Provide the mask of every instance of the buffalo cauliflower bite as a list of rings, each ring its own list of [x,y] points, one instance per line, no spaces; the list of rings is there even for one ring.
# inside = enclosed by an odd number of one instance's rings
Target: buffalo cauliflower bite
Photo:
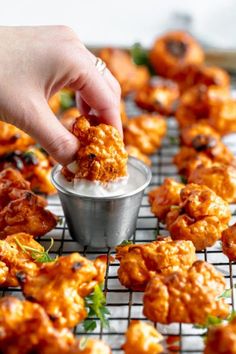
[[[143,109],[147,110],[151,112],[156,112],[168,116],[174,113],[177,107],[177,103],[179,96],[179,91],[178,86],[174,81],[158,78],[152,81],[147,85],[143,87],[136,93],[135,100],[136,104]]]
[[[163,348],[160,343],[163,338],[161,334],[157,332],[157,330],[151,325],[147,323],[137,320],[132,320],[129,326],[125,336],[126,340],[122,347],[125,354],[134,354],[132,353],[141,354],[157,354],[163,352]]]
[[[182,146],[179,151],[174,157],[173,161],[177,168],[180,174],[188,178],[190,176],[191,172],[195,170],[198,166],[202,165],[206,167],[210,167],[214,163],[222,163],[228,165],[235,165],[235,159],[233,154],[226,145],[219,140],[213,137],[205,135],[196,135],[192,141],[192,147]]]
[[[195,249],[191,241],[173,241],[169,236],[150,243],[145,244],[131,245],[123,247],[119,245],[116,249],[117,252],[116,257],[120,262],[120,266],[118,270],[118,276],[121,283],[124,286],[135,291],[143,291],[151,278],[157,274],[162,275],[168,275],[180,269],[188,269],[196,259],[195,253]]]
[[[6,238],[7,235],[9,235],[21,232],[25,232],[30,234],[34,236],[43,236],[57,225],[57,217],[48,210],[45,209],[45,203],[44,199],[37,196],[33,193],[27,190],[17,190],[17,192],[14,199],[7,204],[0,212],[0,238]]]
[[[204,354],[235,354],[236,352],[236,320],[235,318],[227,324],[225,323],[216,326],[212,326],[208,331],[206,339],[205,344]]]
[[[77,168],[74,174],[69,171],[67,167],[62,168],[62,172],[67,179],[85,179],[93,181],[98,181],[105,183],[127,176],[127,167],[128,155],[126,151],[122,140],[118,131],[114,127],[105,124],[91,125],[89,120],[82,116],[77,118],[77,119],[73,126],[73,134],[79,139],[79,148],[76,156]]]
[[[15,150],[24,151],[30,146],[34,144],[35,142],[30,136],[18,128],[13,125],[0,121],[0,156],[13,151]]]
[[[180,193],[181,189],[185,187],[185,185],[181,183],[179,183],[174,180],[170,178],[166,178],[161,186],[156,188],[155,189],[150,191],[148,195],[149,197],[149,201],[151,205],[151,210],[154,215],[162,222],[165,222],[166,216],[167,214],[170,210],[172,205],[178,205],[180,202]]]
[[[56,353],[67,354],[78,353],[71,350],[75,347],[76,340],[70,331],[66,329],[60,330],[55,329],[53,324],[42,307],[40,305],[12,297],[4,297],[0,299],[0,352],[6,354],[14,354],[18,353],[23,354],[28,354],[32,353],[39,354],[54,354]]]
[[[211,126],[221,135],[225,135],[234,132],[236,132],[236,100],[232,99],[227,99],[229,100],[219,101],[213,105],[211,107],[210,113],[208,121]]]
[[[136,158],[140,160],[146,164],[146,165],[151,166],[152,162],[147,155],[143,154],[138,148],[132,145],[128,145],[126,146],[126,150],[128,154],[128,155]]]
[[[222,232],[222,248],[223,252],[231,261],[235,261],[236,259],[236,224],[234,224],[229,227]]]
[[[155,42],[150,52],[150,59],[151,63],[157,74],[165,77],[172,78],[178,72],[183,68],[189,65],[201,65],[204,60],[204,54],[203,50],[193,37],[187,33],[182,31],[172,31],[174,32],[169,32],[158,38]]]
[[[7,271],[5,280],[0,280],[0,285],[5,287],[10,286],[12,287],[19,286],[19,283],[17,277],[17,273],[18,275],[22,272],[26,274],[30,274],[33,276],[37,273],[38,267],[37,263],[32,256],[32,252],[27,252],[22,246],[30,247],[40,252],[44,252],[44,249],[38,242],[34,240],[33,236],[25,233],[20,233],[8,236],[7,236],[5,240],[0,240],[0,260],[2,264],[4,264]]]
[[[229,97],[229,89],[224,87],[216,86],[211,86],[197,85],[187,90],[182,96],[176,114],[176,118],[181,128],[203,121],[207,123],[211,115],[212,107],[217,106],[219,101],[220,102],[226,101]]]
[[[130,119],[126,126],[124,130],[124,138],[126,145],[132,145],[136,147],[144,154],[150,155],[156,151],[160,147],[162,140],[166,133],[166,121],[162,116],[158,115],[143,114],[137,117]]]
[[[56,190],[53,186],[50,180],[50,176],[52,165],[50,160],[46,154],[42,152],[37,148],[34,147],[23,152],[18,151],[14,151],[10,153],[4,155],[0,157],[0,170],[2,170],[10,167],[19,170],[25,179],[30,182],[31,189],[37,192],[48,194],[54,194]]]
[[[182,68],[176,72],[173,78],[178,84],[180,88],[181,93],[182,93],[191,87],[198,85],[203,85],[208,87],[211,86],[215,86],[224,87],[229,89],[230,83],[230,79],[229,75],[226,71],[221,68],[213,66],[188,65]]]
[[[209,167],[200,166],[193,171],[188,178],[188,182],[207,186],[223,199],[229,203],[232,203],[236,201],[236,167],[228,165],[216,163]]]
[[[225,289],[226,283],[222,274],[215,269],[212,265],[202,261],[197,261],[186,271],[181,271],[173,273],[171,275],[164,277],[157,276],[151,279],[146,288],[144,295],[144,308],[143,312],[146,317],[152,321],[164,324],[169,324],[175,322],[203,324],[205,323],[209,315],[216,316],[220,318],[226,318],[229,313],[229,306],[224,299],[219,297]]]
[[[73,253],[67,256],[60,257],[53,262],[42,264],[37,274],[33,276],[22,272],[18,279],[22,288],[23,293],[28,300],[39,303],[45,310],[54,323],[56,327],[66,327],[71,328],[86,318],[87,314],[85,307],[85,303],[83,298],[93,291],[95,285],[103,282],[106,266],[106,261],[105,257],[98,257],[95,261],[91,261],[83,257],[77,253]]]
[[[97,54],[106,64],[108,68],[115,77],[121,86],[122,96],[125,96],[131,92],[135,91],[144,86],[148,81],[150,76],[148,70],[145,66],[138,66],[134,63],[130,54],[126,51],[114,48],[104,48]]]
[[[197,250],[201,250],[207,247],[213,246],[215,242],[221,238],[221,233],[226,228],[231,216],[230,210],[227,202],[226,202],[213,191],[205,186],[193,184],[189,184],[184,188],[182,189],[180,195],[181,201],[179,206],[173,207],[167,215],[166,221],[168,230],[170,231],[171,237],[175,240],[191,240]]]
[[[199,122],[201,123],[196,123],[190,126],[186,127],[185,127],[181,130],[180,135],[181,144],[188,147],[193,147],[194,142],[198,136],[205,137],[210,141],[210,138],[216,139],[216,141],[220,140],[220,135],[208,124],[204,122]]]

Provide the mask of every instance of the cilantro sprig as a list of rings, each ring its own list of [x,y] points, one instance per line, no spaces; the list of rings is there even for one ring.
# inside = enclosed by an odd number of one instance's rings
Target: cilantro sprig
[[[85,297],[85,305],[88,312],[88,317],[83,323],[83,325],[85,332],[91,332],[95,330],[97,326],[97,323],[95,318],[99,319],[103,328],[109,328],[109,324],[108,320],[110,313],[108,309],[106,307],[106,299],[102,289],[103,285],[104,284],[97,284],[94,289],[93,293]]]
[[[118,245],[123,247],[124,246],[132,245],[134,243],[130,240],[124,240]]]
[[[49,248],[45,251],[46,250],[41,251],[35,248],[25,245],[21,244],[21,242],[16,237],[14,238],[16,243],[23,252],[30,254],[31,258],[36,262],[41,263],[46,263],[53,262],[57,259],[56,258],[52,258],[49,254],[49,252],[53,246],[54,242],[53,238],[51,238],[51,242]]]

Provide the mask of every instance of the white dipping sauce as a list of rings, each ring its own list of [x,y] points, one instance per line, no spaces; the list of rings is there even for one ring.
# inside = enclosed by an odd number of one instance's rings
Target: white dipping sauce
[[[108,197],[115,196],[124,195],[136,190],[144,184],[146,180],[144,175],[140,171],[140,170],[128,163],[128,176],[120,178],[118,180],[104,184],[99,181],[91,181],[84,179],[76,179],[71,182],[67,181],[60,171],[55,175],[55,179],[58,184],[66,190],[75,193],[79,195],[91,197]],[[71,171],[74,166],[69,166]]]

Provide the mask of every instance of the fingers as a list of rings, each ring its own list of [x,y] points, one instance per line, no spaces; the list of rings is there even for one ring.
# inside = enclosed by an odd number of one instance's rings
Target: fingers
[[[46,101],[42,100],[38,100],[37,107],[36,106],[33,112],[31,109],[30,117],[26,116],[24,120],[17,120],[17,125],[24,130],[29,134],[57,161],[62,165],[66,165],[71,162],[75,159],[75,155],[78,149],[78,145],[79,143],[76,137],[67,130],[59,121],[52,112],[49,107]]]
[[[84,102],[95,111],[96,115],[100,118],[102,122],[112,125],[117,128],[123,137],[122,125],[120,115],[120,90],[118,84],[115,89],[116,84],[112,84],[110,74],[108,73],[105,74],[106,78],[102,75],[98,71],[95,66],[91,55],[88,55],[86,49],[85,51],[86,60],[81,61],[78,65],[80,65],[79,70],[80,76],[77,81],[70,85],[73,89],[79,91],[81,97]],[[106,72],[109,70],[106,68]],[[107,80],[109,80],[109,85]]]

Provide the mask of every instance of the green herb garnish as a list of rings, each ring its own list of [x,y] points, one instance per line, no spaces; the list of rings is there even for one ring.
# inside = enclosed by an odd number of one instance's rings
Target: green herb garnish
[[[174,145],[178,145],[179,143],[179,138],[174,136],[168,136],[168,138],[171,144]]]
[[[143,65],[147,67],[151,75],[154,75],[155,73],[153,68],[150,63],[149,58],[149,54],[147,50],[142,47],[140,43],[135,43],[131,48],[130,53],[132,57],[133,61],[136,65]]]
[[[187,178],[181,175],[180,174],[180,179],[181,183],[186,184],[187,184]]]
[[[39,263],[44,263],[53,262],[58,258],[56,257],[55,259],[50,257],[49,253],[54,243],[54,241],[51,237],[51,242],[49,248],[45,251],[46,250],[41,251],[29,246],[23,245],[20,242],[17,238],[18,237],[13,238],[15,239],[16,244],[20,247],[22,251],[26,253],[30,253],[31,258],[35,261]]]
[[[88,312],[88,319],[85,320],[83,324],[84,330],[87,332],[91,332],[95,330],[97,326],[96,319],[95,321],[94,317],[99,319],[103,328],[109,328],[109,325],[108,318],[110,314],[109,310],[106,307],[106,299],[102,289],[102,284],[97,284],[94,289],[93,293],[85,297],[85,305]]]
[[[60,101],[61,107],[64,111],[65,110],[75,105],[74,100],[70,93],[65,91],[61,91],[60,94]]]
[[[132,245],[134,243],[130,240],[124,240],[118,245],[123,247],[124,246]]]

